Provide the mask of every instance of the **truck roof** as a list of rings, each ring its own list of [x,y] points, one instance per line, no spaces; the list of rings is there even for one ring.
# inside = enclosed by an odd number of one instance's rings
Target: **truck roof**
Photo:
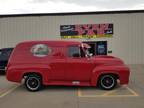
[[[38,44],[38,43],[42,44],[46,44],[47,43],[54,46],[61,46],[74,45],[80,44],[82,42],[75,41],[61,40],[47,40],[49,41],[45,40],[37,40],[39,41],[36,40],[34,41],[25,41],[18,44],[22,44],[20,45],[25,44]]]

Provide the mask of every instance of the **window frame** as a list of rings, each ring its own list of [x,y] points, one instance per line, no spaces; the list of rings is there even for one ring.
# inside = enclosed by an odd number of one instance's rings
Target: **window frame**
[[[81,58],[81,50],[79,46],[77,45],[71,45],[67,47],[67,57],[74,58]],[[79,57],[70,56],[69,53],[70,46],[71,47],[78,47],[79,49]]]

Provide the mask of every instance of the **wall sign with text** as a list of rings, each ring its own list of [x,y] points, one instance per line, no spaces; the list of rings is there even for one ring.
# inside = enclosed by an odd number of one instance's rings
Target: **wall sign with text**
[[[64,39],[69,38],[95,38],[108,37],[112,37],[113,33],[113,24],[80,24],[76,25],[60,25],[60,32],[61,38],[66,38]]]

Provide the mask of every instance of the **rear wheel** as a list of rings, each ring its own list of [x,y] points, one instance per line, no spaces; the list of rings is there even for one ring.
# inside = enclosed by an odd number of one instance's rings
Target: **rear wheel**
[[[117,80],[115,76],[110,74],[105,74],[107,75],[102,75],[99,80],[99,85],[101,89],[108,90],[112,90],[114,87],[115,89],[115,87],[117,84]]]
[[[42,85],[41,77],[37,75],[33,74],[32,75],[28,75],[25,80],[25,87],[30,91],[37,91],[41,89]]]

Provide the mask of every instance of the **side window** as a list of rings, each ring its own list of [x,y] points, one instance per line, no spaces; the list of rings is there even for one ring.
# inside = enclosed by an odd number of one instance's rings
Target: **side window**
[[[80,48],[77,46],[71,46],[69,47],[68,48],[68,56],[71,57],[80,57]]]
[[[51,51],[51,50],[47,45],[43,44],[37,44],[33,46],[32,45],[31,51],[34,56],[41,57],[47,56]]]

